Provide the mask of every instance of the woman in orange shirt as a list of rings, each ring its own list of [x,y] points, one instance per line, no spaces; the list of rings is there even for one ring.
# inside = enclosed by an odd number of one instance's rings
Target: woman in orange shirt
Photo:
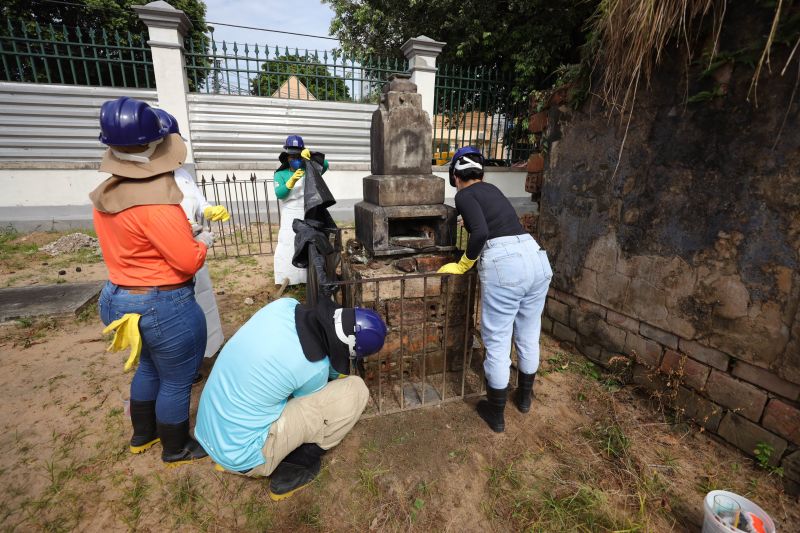
[[[205,352],[206,326],[204,314],[194,299],[193,276],[204,262],[208,247],[213,244],[213,234],[202,230],[195,237],[180,205],[182,194],[175,183],[173,171],[182,165],[186,156],[186,146],[179,135],[169,134],[154,111],[145,102],[123,97],[103,104],[100,117],[101,141],[108,146],[99,170],[113,174],[91,193],[94,223],[109,276],[99,300],[100,317],[106,326],[121,319],[122,329],[131,327],[141,340],[140,362],[131,384],[130,407],[133,432],[130,448],[132,453],[141,453],[160,440],[162,444],[162,459],[165,463],[178,464],[207,456],[205,450],[189,435],[189,406],[192,383]]]

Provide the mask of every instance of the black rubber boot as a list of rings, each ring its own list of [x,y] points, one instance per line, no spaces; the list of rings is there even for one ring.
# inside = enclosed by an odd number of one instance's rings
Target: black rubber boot
[[[162,444],[162,461],[169,466],[176,466],[206,457],[207,453],[203,449],[198,442],[189,435],[189,419],[177,424],[171,424],[157,423],[158,431]]]
[[[130,441],[130,452],[134,454],[142,453],[151,447],[159,441],[156,424],[155,405],[155,401],[140,401],[130,400],[130,415],[133,428],[133,435]]]
[[[305,443],[287,455],[276,468],[270,476],[269,495],[273,501],[279,501],[287,498],[313,481],[319,473],[321,468],[321,458],[325,451],[317,445],[312,443]]]
[[[530,374],[519,372],[518,377],[518,385],[515,396],[515,404],[518,410],[522,413],[528,413],[530,410],[532,399],[532,392],[536,373]]]
[[[504,432],[505,427],[504,420],[504,411],[507,400],[507,393],[508,387],[501,389],[493,389],[487,385],[487,399],[478,402],[476,409],[479,415],[489,426],[492,430],[498,433]]]

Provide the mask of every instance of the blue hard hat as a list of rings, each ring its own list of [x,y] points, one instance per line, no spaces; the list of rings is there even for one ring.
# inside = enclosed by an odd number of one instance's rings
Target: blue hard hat
[[[179,126],[177,121],[175,117],[165,110],[160,108],[152,108],[155,113],[157,114],[162,125],[167,128],[168,134],[180,134]]]
[[[118,99],[104,102],[101,108],[100,117],[100,124],[101,132],[98,139],[104,144],[114,146],[130,146],[147,144],[164,137],[168,134],[168,130],[161,122],[156,112],[145,102],[127,97],[122,97]]]
[[[471,168],[479,168],[475,165],[480,165],[480,170],[482,175],[484,160],[480,150],[471,146],[466,146],[457,150],[450,162],[449,169],[449,179],[450,185],[455,187],[455,171],[457,170],[457,166],[465,162],[462,158],[468,157]]]
[[[305,148],[303,138],[298,135],[291,135],[287,137],[287,138],[285,143],[283,147],[288,153],[299,153]]]
[[[370,309],[360,308],[354,308],[355,314],[355,348],[356,356],[361,357],[367,356],[378,352],[383,346],[387,332],[387,328],[384,322],[378,313]]]

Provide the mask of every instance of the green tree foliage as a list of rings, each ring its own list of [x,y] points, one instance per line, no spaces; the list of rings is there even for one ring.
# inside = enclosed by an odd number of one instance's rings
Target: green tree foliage
[[[331,71],[314,56],[288,53],[264,62],[261,67],[262,73],[250,80],[251,94],[265,96],[269,96],[279,89],[284,82],[294,75],[302,83],[317,100],[338,101],[351,101],[350,89],[343,78],[338,76],[332,77]],[[293,98],[295,97],[296,85],[290,84]]]
[[[147,28],[132,8],[135,5],[145,5],[148,1],[136,0],[67,0],[62,3],[39,0],[4,0],[0,5],[0,13],[3,24],[0,24],[0,36],[8,34],[8,24],[12,24],[15,35],[19,34],[24,23],[30,34],[35,35],[35,24],[42,28],[42,39],[64,41],[63,27],[69,28],[68,40],[75,41],[74,29],[80,29],[84,38],[93,30],[96,35],[101,35],[104,29],[109,38],[109,46],[116,44],[115,35],[120,35],[122,44],[127,45],[127,36],[130,31],[133,46],[142,46],[147,39]],[[192,23],[192,27],[187,37],[192,39],[196,49],[204,49],[207,43],[205,18],[206,6],[202,0],[166,0],[171,5],[185,12]],[[86,80],[79,80],[75,83],[97,84],[98,80],[92,79]],[[55,31],[51,32],[49,28],[52,23]]]
[[[598,0],[368,0],[322,0],[331,5],[335,13],[330,29],[342,42],[343,49],[349,53],[370,53],[384,56],[398,54],[400,45],[409,38],[424,35],[447,43],[439,62],[467,66],[492,66],[516,79],[511,96],[519,99],[533,89],[550,87],[554,80],[553,74],[561,64],[577,63],[580,59],[580,47],[584,42],[584,27],[598,5]]]

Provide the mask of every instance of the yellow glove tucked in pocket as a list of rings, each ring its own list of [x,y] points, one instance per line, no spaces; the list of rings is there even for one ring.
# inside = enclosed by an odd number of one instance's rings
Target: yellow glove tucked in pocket
[[[220,205],[206,207],[203,211],[204,216],[207,220],[214,221],[226,221],[230,219],[230,214],[224,206]]]
[[[134,313],[128,313],[119,319],[114,321],[103,330],[103,334],[107,334],[115,330],[115,336],[106,351],[113,352],[121,351],[130,347],[130,354],[124,366],[124,371],[128,371],[132,369],[138,361],[141,350],[141,338],[138,325],[141,315]]]
[[[449,263],[444,265],[437,271],[438,273],[453,274],[463,274],[467,272],[475,263],[477,259],[474,260],[467,257],[465,252],[458,263]]]
[[[286,187],[290,189],[294,189],[293,188],[298,180],[299,181],[304,175],[305,171],[301,168],[302,169],[297,169],[294,173],[286,183]]]
[[[311,152],[309,151],[310,150],[306,148],[302,150],[301,154],[301,158],[305,159],[306,160],[311,160]]]

